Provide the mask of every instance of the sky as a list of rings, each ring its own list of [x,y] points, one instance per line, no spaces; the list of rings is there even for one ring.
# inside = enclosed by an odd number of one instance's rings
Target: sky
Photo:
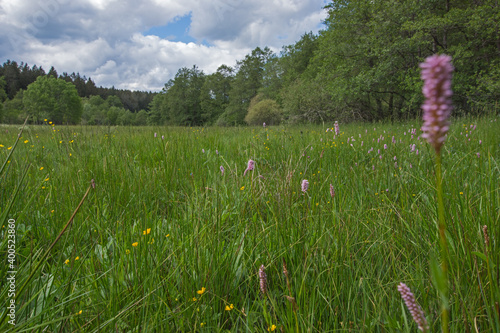
[[[322,23],[328,13],[323,9],[327,0],[104,0],[0,0],[0,63],[10,60],[44,67],[46,73],[53,65],[59,74],[76,72],[91,78],[97,86],[146,91],[160,91],[168,80],[173,79],[179,68],[197,66],[206,74],[214,73],[220,65],[234,66],[237,60],[241,60],[255,48],[268,46],[278,54],[284,45],[294,44],[303,34],[311,31],[316,34],[323,27]]]

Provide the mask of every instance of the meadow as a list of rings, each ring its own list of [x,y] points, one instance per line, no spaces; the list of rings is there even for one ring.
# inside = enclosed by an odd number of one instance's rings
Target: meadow
[[[0,163],[6,162],[0,174],[1,259],[0,276],[1,331],[40,332],[417,332],[417,327],[396,286],[402,282],[410,288],[424,312],[432,332],[441,330],[439,282],[431,275],[432,261],[440,261],[434,150],[420,137],[421,120],[399,123],[341,124],[338,136],[330,125],[222,128],[58,126],[47,120],[44,125],[25,127],[15,147],[19,126],[0,126]],[[495,116],[454,119],[442,151],[443,185],[449,256],[449,332],[500,332],[500,267],[500,186],[500,125]],[[15,326],[8,322],[9,286],[8,236],[15,224]],[[254,170],[247,170],[249,160],[254,160]]]

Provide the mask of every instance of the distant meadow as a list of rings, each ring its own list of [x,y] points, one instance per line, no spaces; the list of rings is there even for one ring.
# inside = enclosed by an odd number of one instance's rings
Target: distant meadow
[[[58,126],[47,119],[43,125],[27,125],[22,131],[20,126],[0,126],[0,205],[1,229],[0,308],[2,332],[298,332],[416,332],[418,325],[397,287],[403,282],[410,290],[428,322],[430,332],[441,331],[441,308],[448,306],[450,332],[499,332],[500,262],[499,123],[496,116],[454,118],[441,151],[442,163],[444,213],[448,251],[447,284],[441,284],[438,268],[441,257],[436,194],[436,169],[434,149],[421,137],[421,120],[397,123],[332,124],[300,126],[266,126],[225,128],[203,127],[132,127]],[[16,298],[9,296],[10,272],[15,271]],[[9,253],[8,235],[15,234],[15,260]],[[7,309],[11,299],[15,301],[15,327]]]

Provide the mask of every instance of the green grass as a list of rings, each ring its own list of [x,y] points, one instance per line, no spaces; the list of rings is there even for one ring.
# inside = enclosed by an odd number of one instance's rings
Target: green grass
[[[87,332],[262,332],[275,325],[277,332],[323,332],[346,331],[413,332],[417,329],[396,288],[401,281],[408,285],[425,312],[432,331],[440,331],[440,298],[429,273],[432,258],[439,259],[434,153],[426,142],[418,139],[420,122],[393,124],[355,124],[342,126],[339,137],[321,126],[250,128],[92,127],[28,126],[0,176],[1,256],[4,264],[0,268],[1,314],[8,305],[7,219],[16,220],[16,287],[18,291],[38,264],[42,264],[16,299],[16,327],[7,323],[8,318],[0,325],[0,331]],[[500,268],[499,122],[494,118],[455,119],[442,152],[445,213],[449,251],[450,332],[498,332],[500,327],[498,311]],[[3,125],[0,129],[0,161],[7,160],[20,128]],[[64,234],[44,259],[43,255],[67,223],[93,180],[95,184]],[[266,267],[268,295],[260,293],[258,271],[262,264]],[[249,159],[255,160],[255,169],[242,176]],[[483,225],[489,229],[489,249],[484,246]],[[307,193],[300,192],[303,178],[310,182]],[[330,197],[330,183],[335,188],[335,197]],[[289,281],[282,270],[285,262]],[[419,151],[410,152],[413,143]]]

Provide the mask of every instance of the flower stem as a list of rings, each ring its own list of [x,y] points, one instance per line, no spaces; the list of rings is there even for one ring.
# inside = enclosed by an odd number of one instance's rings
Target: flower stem
[[[436,154],[436,172],[437,188],[438,210],[438,222],[440,243],[441,261],[441,268],[445,283],[445,290],[442,291],[442,299],[441,303],[442,332],[448,333],[448,324],[449,320],[448,313],[448,250],[446,236],[446,226],[444,212],[444,207],[442,183],[441,156],[438,151]]]

